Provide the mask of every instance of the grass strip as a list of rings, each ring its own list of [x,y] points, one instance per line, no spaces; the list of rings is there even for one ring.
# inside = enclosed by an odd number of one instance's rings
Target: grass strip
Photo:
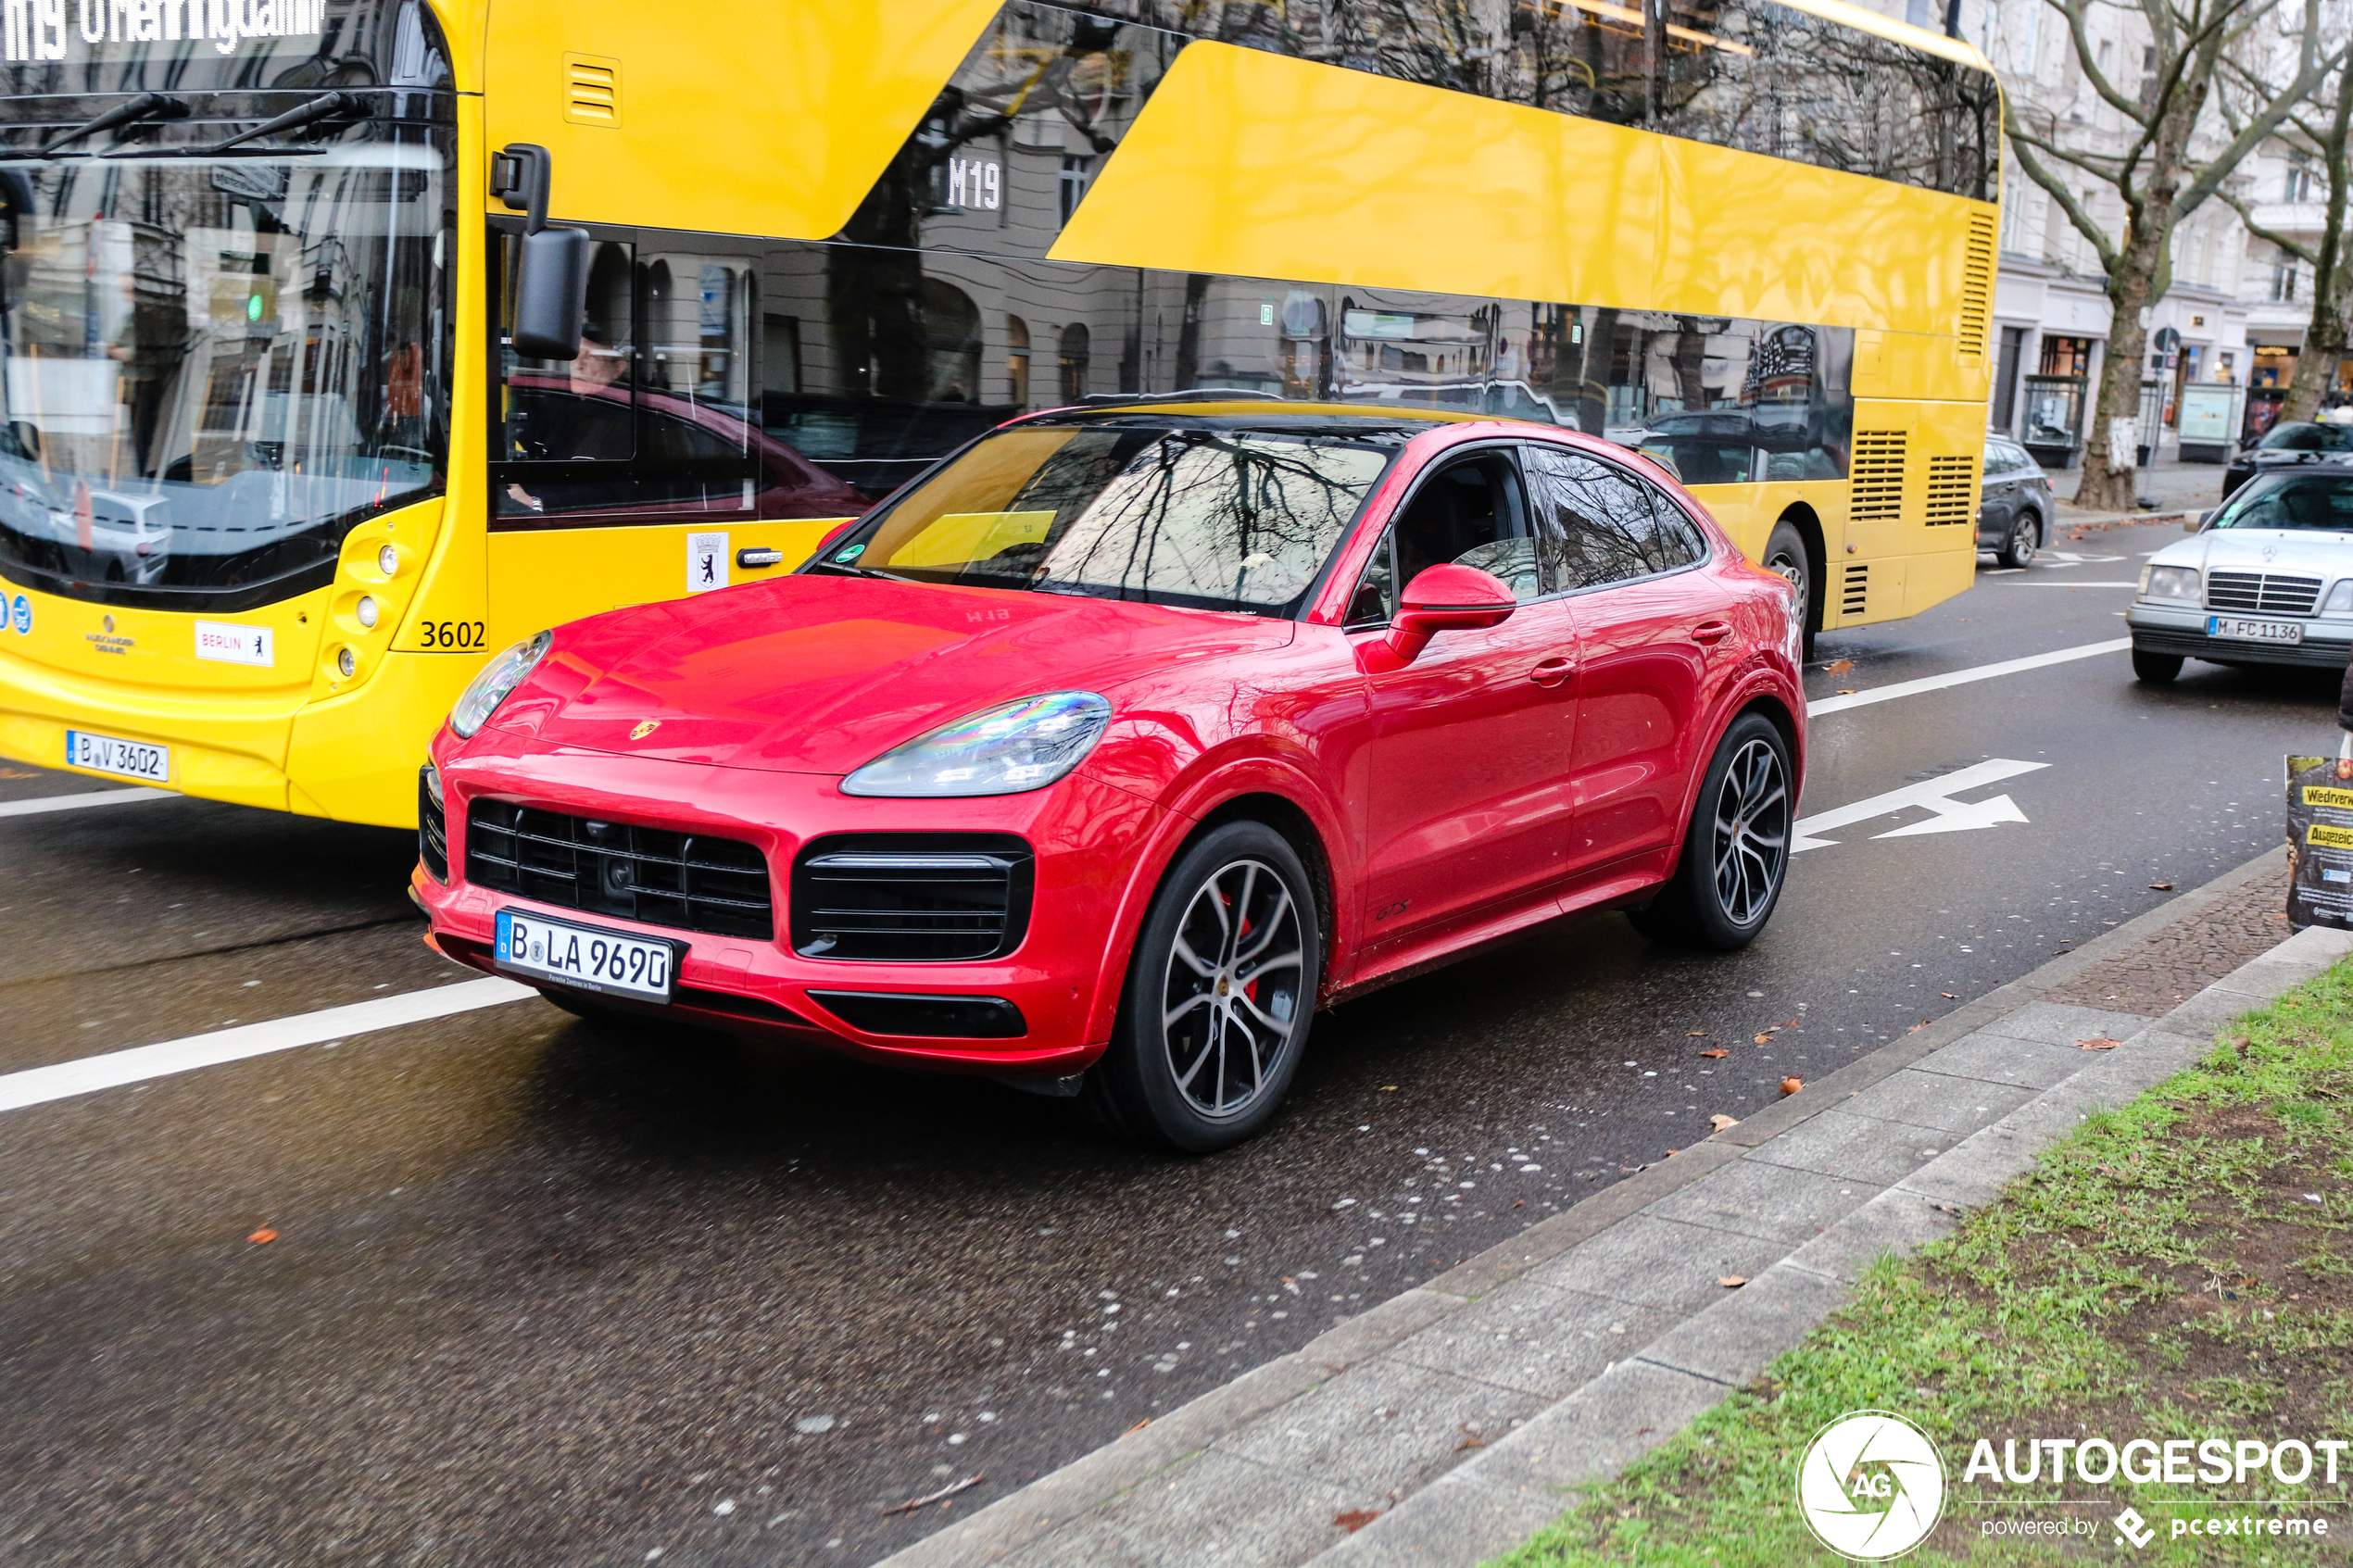
[[[2110,1439],[2353,1438],[2353,962],[2339,966],[2226,1028],[2208,1058],[2117,1110],[2094,1116],[1944,1241],[1873,1267],[1846,1305],[1745,1387],[1612,1481],[1587,1491],[1560,1520],[1501,1561],[1496,1568],[1669,1568],[1837,1561],[1810,1536],[1794,1499],[1797,1460],[1818,1429],[1849,1411],[1877,1408],[1909,1416],[1935,1440],[1948,1473],[1944,1520],[1909,1562],[2041,1564],[2118,1559],[2112,1517],[2129,1504],[2158,1528],[2149,1547],[2120,1555],[2150,1563],[2353,1562],[2353,1452],[2328,1486],[2318,1464],[2305,1486],[2284,1486],[2260,1471],[2245,1485],[2083,1484],[2014,1486],[1962,1479],[1977,1439],[2106,1436]],[[2172,1518],[2227,1513],[2329,1519],[2328,1538],[2171,1537]],[[2071,1517],[2091,1532],[2051,1541],[1986,1536],[1986,1520]],[[2192,1509],[2217,1499],[2266,1499],[2263,1508]],[[1971,1506],[2006,1494],[2059,1504]]]

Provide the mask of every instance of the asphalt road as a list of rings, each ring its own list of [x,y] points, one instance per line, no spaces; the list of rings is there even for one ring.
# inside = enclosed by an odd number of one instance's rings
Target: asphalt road
[[[1148,1157],[1102,1141],[1063,1105],[971,1080],[932,1079],[690,1034],[608,1035],[533,1000],[0,1112],[0,1562],[71,1563],[865,1563],[1640,1167],[1777,1097],[1783,1075],[1817,1076],[2163,900],[2278,841],[2281,754],[2333,746],[2334,678],[2192,670],[2171,690],[2138,687],[2118,651],[1819,716],[1804,811],[1813,815],[1994,760],[2009,775],[1957,793],[1991,825],[1881,838],[1932,816],[1917,806],[1818,834],[1768,935],[1743,955],[1705,958],[1651,947],[1614,915],[1580,919],[1321,1020],[1287,1114],[1253,1146],[1207,1160]],[[170,798],[0,820],[0,1073],[468,978],[424,949],[402,891],[409,837]],[[2142,557],[2179,533],[2148,528],[2097,534],[2025,573],[1983,572],[1972,592],[1911,621],[1822,637],[1809,684],[1818,699],[2116,638]],[[0,767],[0,804],[110,784]],[[977,1474],[952,1510],[882,1511]]]

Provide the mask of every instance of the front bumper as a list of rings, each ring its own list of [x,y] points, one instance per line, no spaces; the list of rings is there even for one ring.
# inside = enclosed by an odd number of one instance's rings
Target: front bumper
[[[2209,637],[2205,630],[2210,611],[2196,607],[2158,606],[2136,601],[2126,613],[2134,650],[2229,664],[2255,664],[2344,670],[2353,656],[2353,618],[2321,617],[2303,620],[2304,640],[2296,644],[2242,641]]]
[[[431,922],[434,945],[452,959],[554,991],[559,983],[498,969],[493,954],[497,913],[507,907],[559,920],[683,942],[674,1004],[630,1004],[583,992],[598,1004],[823,1046],[870,1059],[998,1074],[1068,1075],[1093,1062],[1107,1039],[1136,922],[1155,875],[1166,810],[1081,773],[1034,794],[963,800],[885,800],[844,797],[832,777],[695,765],[598,753],[537,751],[533,742],[486,730],[453,759],[440,759],[450,876],[445,884],[419,864],[411,884]],[[991,960],[905,962],[808,959],[791,948],[789,899],[795,854],[814,837],[843,834],[1016,834],[1036,854],[1026,932],[1012,953]],[[755,845],[765,857],[775,934],[769,939],[685,931],[534,900],[475,884],[465,877],[468,804],[482,796],[643,827],[713,834]],[[1021,1034],[994,1037],[875,1032],[844,1015],[924,1017],[917,997],[961,1005],[998,998],[1018,1011]]]

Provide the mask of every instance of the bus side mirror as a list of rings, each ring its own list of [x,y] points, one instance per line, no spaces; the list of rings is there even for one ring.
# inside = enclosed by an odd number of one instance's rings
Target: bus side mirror
[[[585,230],[552,226],[522,236],[516,272],[511,339],[516,354],[530,358],[564,361],[576,360],[580,354],[590,261],[590,237]]]
[[[527,213],[513,283],[512,346],[522,357],[560,361],[576,360],[579,355],[589,271],[590,238],[585,230],[547,225],[551,182],[551,156],[538,144],[517,143],[501,149],[492,159],[492,193],[510,209]]]

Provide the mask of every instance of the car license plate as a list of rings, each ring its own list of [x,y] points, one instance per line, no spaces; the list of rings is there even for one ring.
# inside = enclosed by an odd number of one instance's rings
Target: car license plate
[[[167,783],[170,777],[170,755],[169,746],[127,740],[93,733],[69,730],[66,738],[66,764],[78,769],[105,772],[157,784]]]
[[[2298,621],[2237,619],[2209,615],[2207,630],[2208,636],[2246,641],[2300,644],[2303,627]]]
[[[664,1003],[671,1002],[679,944],[564,922],[509,909],[497,913],[495,960],[500,967],[590,990]]]

